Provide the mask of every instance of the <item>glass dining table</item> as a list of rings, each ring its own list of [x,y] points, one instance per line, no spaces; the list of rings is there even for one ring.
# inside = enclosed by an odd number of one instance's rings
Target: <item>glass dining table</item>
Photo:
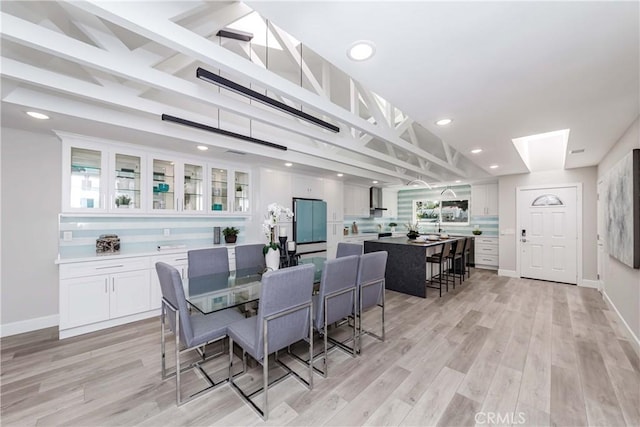
[[[186,299],[189,305],[202,314],[208,314],[225,309],[239,306],[259,300],[261,287],[262,269],[250,268],[221,273],[192,277],[183,281]],[[311,264],[315,265],[314,283],[319,285],[326,257],[312,257],[298,260],[299,264]]]

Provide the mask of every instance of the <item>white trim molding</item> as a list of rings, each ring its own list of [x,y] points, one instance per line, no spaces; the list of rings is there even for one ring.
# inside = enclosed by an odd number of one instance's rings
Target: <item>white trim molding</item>
[[[607,304],[611,306],[617,315],[619,322],[623,325],[628,338],[634,348],[636,353],[640,355],[640,341],[623,317],[611,300],[608,296],[604,288],[601,292]]]
[[[518,278],[520,277],[518,273],[514,270],[498,269],[498,276],[510,277],[514,278]]]
[[[601,283],[599,280],[593,280],[583,279],[580,284],[579,282],[577,286],[592,288],[600,290],[602,288]]]
[[[54,315],[14,322],[0,325],[0,337],[5,337],[37,330],[59,325],[59,315]]]

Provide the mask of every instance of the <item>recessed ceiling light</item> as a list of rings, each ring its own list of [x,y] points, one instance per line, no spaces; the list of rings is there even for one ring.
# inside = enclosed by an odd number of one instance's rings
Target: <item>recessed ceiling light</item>
[[[462,181],[460,180],[456,180],[455,183],[459,183]]]
[[[30,111],[29,111],[25,113],[33,118],[39,119],[42,120],[46,120],[50,118],[48,115],[42,113]]]
[[[203,151],[207,151],[208,149],[208,147],[203,145],[198,145],[197,148],[198,150]]]
[[[373,180],[372,183],[374,184],[378,184],[378,181],[377,180]]]
[[[343,173],[337,173],[338,178],[339,177],[343,177]]]
[[[446,119],[443,119],[436,121],[436,125],[441,126],[445,126],[451,123],[453,120],[448,118],[444,118]]]
[[[370,58],[374,55],[376,50],[373,42],[366,40],[360,40],[353,43],[349,48],[347,52],[347,56],[351,59],[355,61],[362,61],[366,60]]]
[[[488,167],[490,167],[490,169],[495,169],[499,167],[498,165],[492,165]]]
[[[293,164],[289,162],[288,162],[286,163],[285,164],[286,167],[291,167]]]
[[[471,150],[472,155],[473,154],[477,154],[483,151],[482,149],[478,148],[479,149],[475,149]]]

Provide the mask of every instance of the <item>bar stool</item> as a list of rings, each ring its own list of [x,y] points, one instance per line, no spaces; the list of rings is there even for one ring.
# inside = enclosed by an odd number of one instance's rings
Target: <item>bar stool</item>
[[[447,254],[449,254],[451,250],[451,242],[447,240],[442,246],[441,252],[426,257],[426,263],[431,264],[432,268],[432,273],[431,278],[426,281],[426,287],[435,289],[439,289],[440,298],[442,295],[443,274],[445,276],[444,280],[448,293],[448,275],[446,267],[447,261],[448,261]],[[439,267],[439,274],[433,276],[433,265],[438,263]],[[438,278],[438,287],[434,286],[435,282],[434,278]],[[443,270],[443,264],[445,264],[445,268]]]
[[[445,256],[450,262],[450,271],[453,273],[451,274],[453,281],[453,286],[454,290],[455,288],[456,275],[459,279],[461,285],[464,278],[465,271],[464,260],[464,254],[466,242],[466,238],[462,239],[455,240],[455,247]],[[457,268],[456,261],[459,260],[460,264],[460,268]]]

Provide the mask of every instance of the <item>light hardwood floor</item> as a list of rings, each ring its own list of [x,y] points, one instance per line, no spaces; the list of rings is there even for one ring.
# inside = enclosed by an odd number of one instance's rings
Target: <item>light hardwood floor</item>
[[[354,359],[337,350],[330,354],[329,378],[315,377],[314,391],[308,391],[292,378],[275,386],[270,393],[272,409],[268,425],[457,425],[491,424],[581,426],[640,426],[640,360],[597,290],[537,281],[499,277],[492,271],[474,270],[471,279],[439,299],[433,290],[427,300],[387,291],[386,329],[388,339],[383,343],[365,336],[362,355]],[[60,341],[55,328],[1,339],[1,425],[54,425],[77,426],[118,425],[260,425],[264,422],[226,385],[178,409],[174,403],[174,380],[160,381],[159,324],[157,318]],[[246,386],[260,381],[250,373],[241,379]],[[199,378],[186,376],[185,387],[200,385]],[[225,360],[215,360],[210,368],[223,367]],[[375,323],[376,317],[368,316],[367,321]]]

